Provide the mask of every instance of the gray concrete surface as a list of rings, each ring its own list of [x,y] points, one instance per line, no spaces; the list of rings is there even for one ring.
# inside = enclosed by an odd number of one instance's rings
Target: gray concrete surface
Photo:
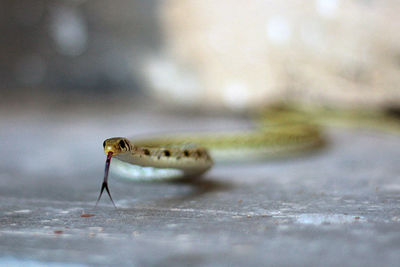
[[[142,266],[269,266],[400,266],[400,137],[376,132],[344,129],[331,129],[327,131],[331,143],[327,148],[310,155],[283,160],[239,165],[221,165],[214,168],[202,179],[192,183],[131,182],[111,176],[110,188],[119,210],[115,210],[105,195],[96,210],[94,205],[100,188],[105,157],[102,152],[102,142],[106,137],[181,129],[217,129],[236,128],[244,123],[233,119],[184,117],[156,114],[152,112],[111,113],[76,110],[74,114],[40,111],[3,113],[0,122],[1,157],[0,166],[0,265],[9,266],[58,266],[115,265]],[[91,218],[81,214],[94,214]]]

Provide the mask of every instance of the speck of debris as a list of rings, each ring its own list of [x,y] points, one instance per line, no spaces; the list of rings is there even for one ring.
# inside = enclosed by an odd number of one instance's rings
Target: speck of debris
[[[80,217],[82,217],[86,218],[96,216],[95,214],[81,214]]]
[[[54,234],[63,234],[63,231],[61,230],[56,230],[55,229]]]

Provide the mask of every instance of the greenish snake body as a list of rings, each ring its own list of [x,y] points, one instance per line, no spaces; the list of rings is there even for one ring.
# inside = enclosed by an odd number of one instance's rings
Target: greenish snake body
[[[311,150],[320,147],[326,142],[320,126],[329,116],[325,115],[321,120],[312,119],[301,112],[285,109],[274,109],[269,112],[265,112],[261,126],[257,129],[250,131],[204,134],[195,133],[191,134],[181,134],[143,139],[129,139],[122,137],[107,138],[103,143],[104,151],[107,156],[104,178],[97,204],[105,188],[113,203],[108,187],[108,174],[111,160],[113,157],[113,163],[121,176],[134,180],[162,180],[180,177],[197,177],[209,170],[217,162],[238,162],[259,160],[268,158],[291,155]],[[353,114],[349,119],[370,122],[363,116],[354,118]],[[382,124],[382,118],[378,116],[378,121]],[[393,125],[391,121],[385,125]]]

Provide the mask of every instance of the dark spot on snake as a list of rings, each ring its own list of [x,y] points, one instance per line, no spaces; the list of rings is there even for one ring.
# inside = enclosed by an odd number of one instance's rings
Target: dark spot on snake
[[[170,151],[166,150],[163,151],[163,152],[166,157],[169,157],[171,155]]]
[[[400,105],[398,106],[390,106],[386,107],[384,111],[386,115],[395,119],[399,119],[400,121]]]
[[[147,149],[143,149],[144,154],[146,155],[150,155],[150,151]]]
[[[190,154],[188,150],[184,150],[184,152],[183,152],[185,157],[188,157]]]
[[[122,140],[120,140],[119,144],[122,149],[124,149],[126,146],[124,141]]]

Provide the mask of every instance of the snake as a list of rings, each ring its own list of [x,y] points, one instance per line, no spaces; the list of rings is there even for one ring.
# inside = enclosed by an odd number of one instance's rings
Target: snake
[[[142,138],[111,137],[102,142],[106,160],[103,183],[96,203],[96,207],[105,189],[112,203],[116,207],[111,195],[108,185],[109,170],[112,158],[120,174],[134,180],[166,180],[170,179],[200,177],[209,170],[217,163],[233,163],[266,160],[270,158],[284,157],[315,150],[324,146],[327,142],[322,126],[327,122],[331,124],[343,124],[355,126],[378,126],[382,129],[400,132],[399,121],[399,114],[395,113],[396,116],[390,116],[386,113],[368,112],[341,112],[323,109],[311,112],[307,109],[284,106],[279,106],[263,110],[259,125],[254,129],[242,131],[235,131],[211,133],[196,133],[174,134]]]

